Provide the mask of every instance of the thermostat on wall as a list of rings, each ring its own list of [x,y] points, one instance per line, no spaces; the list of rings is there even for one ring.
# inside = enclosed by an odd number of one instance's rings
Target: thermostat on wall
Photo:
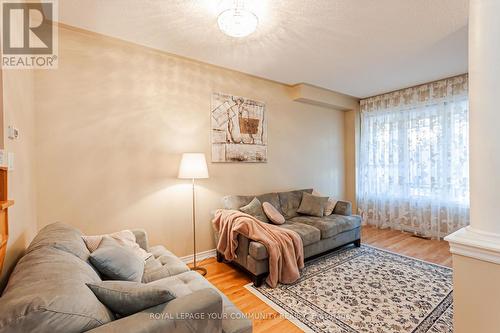
[[[18,138],[19,136],[19,130],[16,128],[12,126],[8,126],[8,137],[9,139],[14,140]]]

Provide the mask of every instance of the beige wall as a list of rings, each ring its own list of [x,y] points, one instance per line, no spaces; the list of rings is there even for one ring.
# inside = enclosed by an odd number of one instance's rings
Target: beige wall
[[[500,326],[500,318],[499,314],[500,304],[500,265],[459,255],[453,255],[454,283],[454,324],[455,332],[460,333],[480,332],[483,333],[497,333]]]
[[[4,108],[3,103],[4,105],[3,98],[3,69],[0,68],[0,149],[4,149]],[[0,56],[2,56],[2,52],[0,50]]]
[[[359,143],[360,127],[360,117],[359,102],[356,108],[345,113],[344,122],[344,136],[345,152],[344,156],[345,170],[345,198],[353,203],[353,214],[357,214],[356,187],[356,180]]]
[[[25,249],[36,233],[37,229],[35,195],[35,150],[34,137],[35,129],[34,122],[35,118],[34,111],[34,76],[33,71],[23,70],[7,70],[3,72],[4,86],[4,126],[12,125],[20,130],[20,137],[14,141],[5,138],[5,150],[15,153],[15,169],[9,172],[8,178],[9,184],[9,198],[15,199],[15,205],[9,209],[9,237],[6,260],[0,280],[0,290],[4,285],[6,276],[10,271],[18,258],[23,254]]]
[[[190,209],[190,188],[186,181],[175,179],[181,152],[205,152],[210,160],[209,108],[211,92],[224,92],[256,99],[267,103],[268,121],[268,164],[209,164],[210,179],[199,181],[198,210],[198,226],[199,252],[214,248],[210,224],[210,212],[218,207],[222,196],[228,194],[248,194],[311,187],[340,198],[345,197],[344,132],[344,112],[292,101],[287,86],[209,65],[173,56],[109,38],[62,28],[60,32],[59,70],[36,72],[37,176],[38,184],[37,201],[39,227],[55,221],[62,221],[76,225],[88,234],[100,233],[126,228],[143,227],[149,232],[152,243],[162,243],[179,255],[191,254],[192,248]]]

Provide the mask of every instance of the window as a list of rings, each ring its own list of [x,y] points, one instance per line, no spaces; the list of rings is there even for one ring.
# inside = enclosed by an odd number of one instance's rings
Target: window
[[[412,231],[431,237],[440,238],[468,224],[469,205],[468,98],[466,93],[467,75],[372,98],[362,101],[360,160],[358,180],[358,205],[365,220],[369,223],[384,227],[390,227]]]

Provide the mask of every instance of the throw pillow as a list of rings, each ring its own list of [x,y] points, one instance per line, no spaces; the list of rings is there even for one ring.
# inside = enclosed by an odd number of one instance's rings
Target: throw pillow
[[[82,240],[83,239],[90,253],[94,252],[98,248],[104,236],[110,237],[116,240],[120,245],[125,246],[130,248],[139,255],[145,260],[152,256],[152,254],[147,252],[139,246],[136,242],[136,238],[132,231],[128,230],[123,230],[110,234],[97,235],[89,236],[82,236]]]
[[[263,222],[268,223],[269,223],[269,220],[263,210],[261,202],[256,198],[254,198],[250,203],[245,206],[239,208],[240,211],[244,213],[248,214]]]
[[[299,207],[296,212],[307,215],[320,217],[324,216],[324,207],[328,200],[328,197],[320,197],[304,192],[303,191],[302,200]]]
[[[324,211],[324,216],[328,216],[332,214],[338,201],[331,197],[329,197],[327,203],[325,204]],[[323,197],[325,196],[322,194],[315,190],[314,190],[312,194],[316,196]]]
[[[263,210],[266,215],[269,219],[271,221],[275,224],[280,225],[284,223],[285,223],[285,219],[281,213],[271,204],[265,201],[262,205]]]
[[[144,270],[144,260],[131,249],[120,245],[117,241],[110,237],[104,236],[98,248],[90,255],[89,259],[91,263],[97,270],[108,278],[114,280],[120,280],[141,282]]]
[[[127,316],[143,310],[172,300],[176,297],[170,290],[136,282],[122,281],[104,281],[96,283],[87,283],[87,285],[101,302],[113,312],[122,316]]]

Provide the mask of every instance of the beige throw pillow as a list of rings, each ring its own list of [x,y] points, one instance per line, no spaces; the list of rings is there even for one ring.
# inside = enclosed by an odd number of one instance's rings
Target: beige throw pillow
[[[263,210],[266,215],[272,223],[279,225],[285,223],[285,219],[283,215],[271,204],[268,202],[264,202],[262,205]]]
[[[145,260],[152,256],[152,254],[147,252],[139,246],[136,242],[135,236],[132,231],[128,230],[123,230],[111,234],[107,234],[90,236],[82,236],[82,240],[83,239],[90,253],[94,252],[99,246],[102,240],[105,236],[112,238],[118,242],[122,246],[127,247],[131,249],[138,255]]]
[[[297,212],[303,214],[312,216],[323,217],[324,215],[324,208],[328,200],[328,197],[323,197],[315,196],[309,193],[303,192],[302,196],[302,200],[298,209],[297,208]]]
[[[327,216],[332,214],[338,201],[331,197],[329,197],[327,203],[325,204],[324,211],[324,216]],[[321,194],[321,193],[315,190],[314,190],[312,194],[316,196],[323,197],[325,196]]]

